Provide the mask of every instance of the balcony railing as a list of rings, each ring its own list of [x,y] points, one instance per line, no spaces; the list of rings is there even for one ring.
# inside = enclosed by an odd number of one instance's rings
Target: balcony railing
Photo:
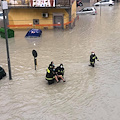
[[[71,3],[71,0],[48,0],[50,1],[46,0],[7,0],[9,8],[10,7],[31,7],[44,8],[59,7],[70,7]]]
[[[70,6],[70,0],[56,0],[56,6]]]

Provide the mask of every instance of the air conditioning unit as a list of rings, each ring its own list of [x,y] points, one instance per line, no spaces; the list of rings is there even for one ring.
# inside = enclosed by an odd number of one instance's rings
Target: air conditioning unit
[[[48,13],[42,13],[42,17],[46,18],[50,16],[49,15]]]

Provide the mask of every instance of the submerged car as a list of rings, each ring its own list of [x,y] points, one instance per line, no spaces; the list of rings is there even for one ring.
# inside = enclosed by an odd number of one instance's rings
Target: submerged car
[[[25,36],[26,37],[40,37],[42,33],[42,30],[38,29],[30,29]]]
[[[96,9],[93,7],[86,7],[82,9],[76,13],[77,15],[84,14],[89,14],[96,15],[97,13]]]
[[[94,4],[94,6],[102,6],[106,5],[113,6],[114,5],[114,1],[112,0],[104,0],[100,1]]]

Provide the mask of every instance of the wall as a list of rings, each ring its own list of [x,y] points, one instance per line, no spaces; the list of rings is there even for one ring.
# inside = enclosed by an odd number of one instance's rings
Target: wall
[[[72,5],[71,12],[71,19],[72,23],[71,21],[71,27],[74,27],[75,25],[76,13],[76,0],[75,0]]]
[[[75,0],[72,5],[71,14],[71,19],[76,18],[76,0]]]
[[[31,27],[43,29],[44,27],[48,27],[48,29],[52,29],[54,27],[50,25],[53,25],[53,13],[63,13],[64,15],[64,23],[68,22],[69,20],[69,14],[65,11],[67,10],[61,9],[54,9],[56,8],[49,9],[51,8],[47,9],[40,9],[34,8],[36,9],[28,8],[29,9],[25,8],[11,8],[8,15],[9,25],[20,25],[15,28],[26,28],[30,27],[31,29]],[[29,25],[33,25],[33,19],[39,19],[39,24],[44,26],[37,26],[39,27],[33,26],[27,26]],[[44,18],[42,17],[42,13],[43,13],[45,12],[49,13],[49,17],[48,18]],[[12,27],[13,26],[9,27],[12,28]]]

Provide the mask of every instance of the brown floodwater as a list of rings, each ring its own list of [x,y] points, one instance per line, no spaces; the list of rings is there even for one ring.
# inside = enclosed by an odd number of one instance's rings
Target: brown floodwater
[[[0,81],[0,119],[3,120],[119,120],[120,118],[120,62],[120,4],[114,4],[116,5],[111,7],[107,6],[101,7],[101,16],[100,13],[100,7],[96,7],[97,11],[97,15],[81,15],[77,21],[74,29],[66,30],[43,30],[42,36],[39,38],[25,38],[25,34],[26,34],[28,30],[15,30],[15,37],[8,39],[9,43],[9,49],[10,55],[12,76],[12,80],[9,80],[5,39],[0,38],[0,65],[6,70],[7,76]],[[48,85],[46,79],[45,81],[46,70],[51,61],[54,61],[56,67],[61,63],[65,64],[64,65],[65,71],[65,83],[61,81],[52,85]],[[89,58],[91,51],[95,52],[100,61],[96,61],[95,67],[93,68],[89,66]],[[34,65],[34,60],[32,54],[32,50],[36,50],[38,54],[37,61],[37,69],[35,72]]]

